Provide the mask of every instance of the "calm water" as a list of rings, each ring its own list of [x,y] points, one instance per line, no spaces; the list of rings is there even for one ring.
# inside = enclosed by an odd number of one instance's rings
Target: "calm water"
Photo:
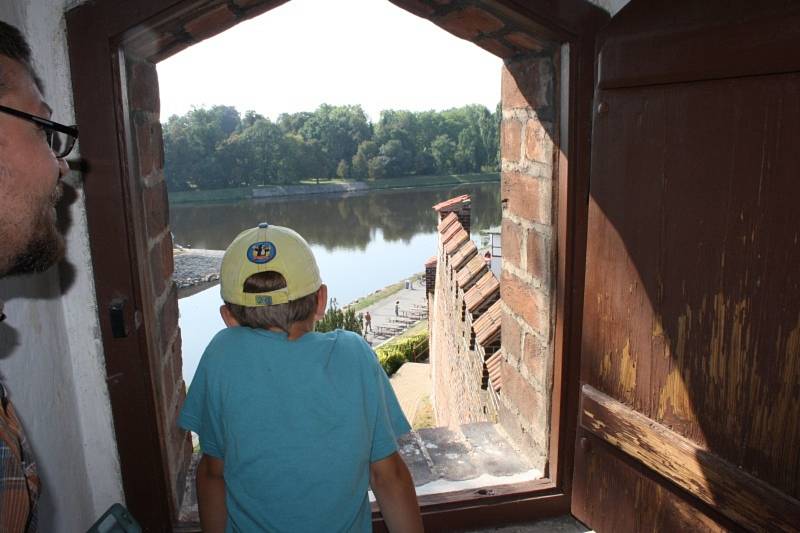
[[[229,204],[176,205],[170,207],[170,224],[177,243],[205,249],[224,249],[240,231],[263,221],[293,228],[309,242],[317,259],[323,280],[329,286],[329,296],[344,304],[422,271],[426,260],[436,252],[436,214],[430,207],[440,201],[465,193],[472,195],[472,237],[480,244],[478,235],[481,230],[500,225],[501,214],[499,183],[487,184],[415,191],[379,191],[345,197],[311,197],[270,200],[250,200]],[[210,339],[223,325],[218,313],[220,303],[218,286],[179,300],[183,346],[183,370],[185,382],[190,383],[201,354]]]

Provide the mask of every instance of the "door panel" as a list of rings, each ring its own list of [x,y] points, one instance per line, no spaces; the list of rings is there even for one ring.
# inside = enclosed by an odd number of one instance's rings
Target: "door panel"
[[[717,79],[676,71],[675,61],[663,61],[661,74],[657,68],[665,51],[654,46],[650,80],[609,80],[597,93],[593,137],[581,375],[584,391],[579,426],[612,445],[605,454],[630,456],[664,483],[673,483],[742,527],[793,530],[800,526],[800,324],[800,210],[796,206],[800,192],[800,73],[763,74],[763,65],[753,65],[754,76],[743,76],[749,65],[737,63],[737,76]],[[686,35],[687,28],[668,26],[691,4],[693,42],[702,47],[704,20],[717,47],[721,38],[747,33],[741,21],[725,26],[724,5],[711,2],[703,5],[679,2],[651,4],[649,11],[632,4],[609,28],[602,55],[614,58],[616,71],[631,73],[636,69],[618,64],[626,58],[642,62],[647,47],[631,45],[638,53],[625,56],[624,44],[648,39],[636,32]],[[619,473],[598,475],[589,468],[613,466],[609,457],[596,458],[577,445],[573,513],[601,531],[603,502],[636,499],[637,506],[622,506],[621,513],[642,513],[641,504],[668,505],[651,490],[645,497]],[[758,17],[758,28],[783,28],[779,11]],[[648,423],[607,427],[610,411],[618,422],[641,417]],[[610,487],[603,476],[617,479],[621,486]],[[660,76],[671,83],[651,83]],[[631,523],[618,516],[613,524]],[[695,470],[680,467],[688,461]],[[649,446],[654,453],[638,453]]]

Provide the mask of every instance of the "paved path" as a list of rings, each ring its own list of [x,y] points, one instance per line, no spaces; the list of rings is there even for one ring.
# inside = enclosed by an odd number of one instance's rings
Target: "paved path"
[[[395,335],[403,331],[417,320],[411,321],[413,313],[427,306],[425,287],[423,283],[416,280],[410,289],[404,289],[359,311],[363,314],[369,311],[372,318],[372,332],[366,332],[365,339],[375,348]],[[399,300],[398,315],[395,314],[395,305]]]

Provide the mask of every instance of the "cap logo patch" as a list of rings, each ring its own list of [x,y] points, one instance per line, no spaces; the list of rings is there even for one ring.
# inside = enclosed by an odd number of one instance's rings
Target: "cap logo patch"
[[[258,264],[264,264],[274,259],[276,252],[276,246],[271,242],[268,241],[264,242],[257,242],[250,245],[247,250],[247,257],[249,261]]]
[[[270,296],[258,295],[255,299],[257,305],[272,305],[272,297]]]

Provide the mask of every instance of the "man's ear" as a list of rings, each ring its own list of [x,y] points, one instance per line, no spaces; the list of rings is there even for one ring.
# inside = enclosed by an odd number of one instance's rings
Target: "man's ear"
[[[220,314],[226,327],[236,327],[240,326],[239,322],[235,317],[230,310],[227,305],[224,304],[220,306]]]
[[[328,293],[326,284],[322,284],[317,292],[317,306],[315,315],[315,319],[318,320],[322,319],[324,317],[327,305],[328,297]]]

